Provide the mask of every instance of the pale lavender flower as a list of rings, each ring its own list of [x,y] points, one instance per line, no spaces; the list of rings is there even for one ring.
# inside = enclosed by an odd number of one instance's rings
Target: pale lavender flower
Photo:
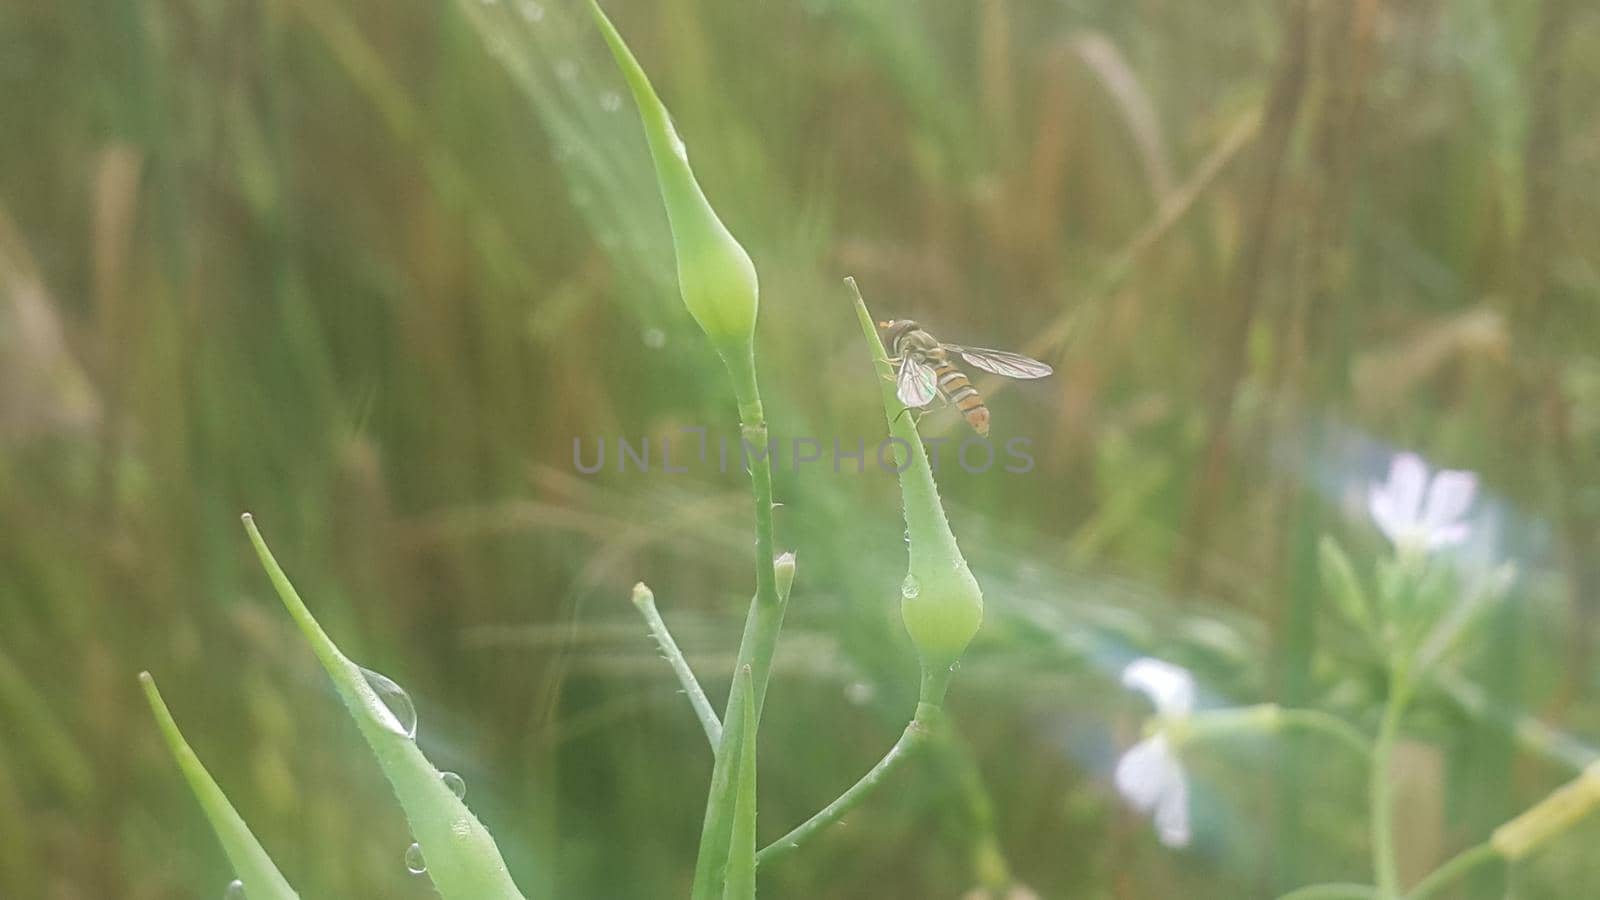
[[[1386,482],[1369,486],[1368,509],[1375,524],[1398,549],[1417,549],[1431,551],[1464,543],[1471,535],[1471,526],[1465,517],[1476,495],[1478,477],[1469,471],[1444,470],[1430,476],[1427,465],[1414,453],[1400,453],[1393,458]]]
[[[1141,658],[1128,665],[1122,675],[1123,685],[1145,693],[1155,705],[1158,717],[1158,730],[1129,749],[1117,763],[1114,778],[1117,789],[1133,807],[1143,813],[1152,813],[1159,838],[1166,846],[1181,847],[1190,841],[1187,779],[1180,762],[1162,728],[1188,718],[1193,711],[1195,688],[1193,676],[1181,667],[1151,658]]]

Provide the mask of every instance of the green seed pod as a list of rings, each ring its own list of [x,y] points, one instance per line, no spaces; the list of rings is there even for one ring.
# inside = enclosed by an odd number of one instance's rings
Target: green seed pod
[[[896,396],[887,355],[871,316],[857,290],[855,298],[857,315],[877,367],[899,475],[909,548],[909,571],[902,585],[901,615],[923,665],[923,701],[938,705],[951,669],[981,626],[983,606],[982,593],[957,544],[942,507],[923,444],[913,422]],[[853,279],[845,279],[853,291],[856,287]]]
[[[901,607],[904,624],[918,650],[925,669],[947,669],[956,662],[981,626],[983,606],[981,590],[957,549],[954,560],[940,548],[930,552],[919,553],[916,548],[918,539],[913,528],[910,570],[903,583]],[[908,522],[911,516],[911,505],[907,503]]]
[[[597,3],[591,0],[590,8],[627,83],[639,109],[673,237],[681,293],[686,306],[722,356],[734,367],[746,364],[750,356],[758,305],[757,274],[747,253],[718,218],[694,177],[683,141],[679,137],[668,112],[636,59]]]

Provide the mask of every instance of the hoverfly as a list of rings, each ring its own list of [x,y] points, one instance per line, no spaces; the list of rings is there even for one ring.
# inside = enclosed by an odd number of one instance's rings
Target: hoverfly
[[[946,402],[955,404],[978,436],[988,436],[990,416],[981,396],[966,376],[951,363],[954,354],[980,370],[1016,379],[1034,379],[1052,375],[1053,369],[1043,362],[1015,353],[943,343],[921,328],[914,320],[899,319],[879,323],[894,355],[890,362],[896,369],[896,395],[908,409],[920,409],[941,395]]]

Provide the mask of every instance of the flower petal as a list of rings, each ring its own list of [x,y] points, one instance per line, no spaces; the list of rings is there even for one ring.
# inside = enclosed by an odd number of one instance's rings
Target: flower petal
[[[1178,766],[1163,735],[1157,734],[1134,745],[1118,761],[1114,775],[1116,787],[1130,805],[1141,812],[1147,813],[1155,809],[1172,782],[1172,773]],[[1183,778],[1180,771],[1177,778]]]
[[[1392,460],[1386,487],[1391,499],[1394,514],[1409,526],[1420,521],[1424,494],[1428,480],[1428,468],[1421,458],[1413,452],[1399,453]]]
[[[1181,667],[1158,659],[1143,657],[1132,662],[1123,670],[1122,681],[1125,686],[1141,691],[1151,699],[1159,715],[1165,718],[1179,718],[1188,716],[1193,711],[1195,688],[1193,676]]]
[[[1160,841],[1168,847],[1182,847],[1189,843],[1191,836],[1189,813],[1189,794],[1186,776],[1181,767],[1174,761],[1168,773],[1168,781],[1161,793],[1155,810],[1154,821]]]
[[[1388,485],[1373,484],[1369,489],[1368,500],[1368,510],[1376,526],[1391,542],[1397,544],[1401,541],[1408,530],[1408,524],[1401,516],[1396,506],[1393,494],[1388,489]]]
[[[1456,524],[1472,504],[1477,490],[1477,476],[1472,472],[1457,470],[1440,471],[1431,481],[1422,514],[1422,524],[1430,533]]]
[[[1468,524],[1459,522],[1440,528],[1434,529],[1427,533],[1425,549],[1432,550],[1461,545],[1470,538],[1472,530]]]

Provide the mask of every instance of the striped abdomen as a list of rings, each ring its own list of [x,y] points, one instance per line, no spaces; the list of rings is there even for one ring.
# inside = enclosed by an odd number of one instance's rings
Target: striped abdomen
[[[935,365],[938,389],[948,401],[957,406],[975,432],[981,436],[987,436],[989,429],[989,412],[978,391],[964,374],[947,362],[940,362]]]

